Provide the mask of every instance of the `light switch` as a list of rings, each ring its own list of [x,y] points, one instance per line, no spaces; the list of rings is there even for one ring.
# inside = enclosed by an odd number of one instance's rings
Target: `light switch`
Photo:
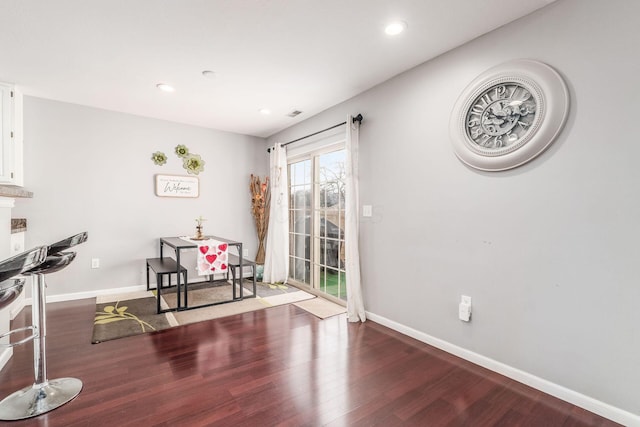
[[[372,206],[370,205],[363,205],[362,208],[362,216],[365,217],[372,217]]]

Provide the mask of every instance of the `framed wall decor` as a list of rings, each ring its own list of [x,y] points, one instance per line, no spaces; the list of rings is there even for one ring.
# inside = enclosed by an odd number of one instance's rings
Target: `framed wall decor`
[[[163,175],[157,174],[155,177],[155,194],[160,197],[196,198],[199,197],[199,178],[197,177],[172,175]]]
[[[464,90],[454,106],[450,121],[450,137],[455,153],[461,161],[474,168],[486,171],[500,171],[517,167],[533,159],[545,150],[555,139],[564,125],[569,112],[569,92],[561,76],[551,67],[541,62],[527,59],[519,59],[503,63],[484,72],[470,83]]]

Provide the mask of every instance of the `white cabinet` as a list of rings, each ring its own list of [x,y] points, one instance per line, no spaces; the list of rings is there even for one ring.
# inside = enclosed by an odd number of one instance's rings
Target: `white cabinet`
[[[0,184],[22,186],[23,184],[23,170],[22,165],[23,161],[22,130],[22,96],[16,89],[14,85],[6,83],[0,83]]]
[[[13,256],[25,251],[25,232],[18,232],[16,233],[11,233],[10,244],[10,256]]]

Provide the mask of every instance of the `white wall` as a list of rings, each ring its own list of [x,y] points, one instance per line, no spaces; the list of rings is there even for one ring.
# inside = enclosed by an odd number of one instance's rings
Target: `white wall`
[[[347,113],[364,115],[360,137],[361,203],[373,205],[373,218],[361,218],[362,275],[366,309],[380,317],[460,347],[633,414],[640,415],[640,344],[639,319],[640,198],[638,194],[640,146],[637,141],[637,100],[640,93],[640,58],[638,54],[640,3],[632,0],[598,1],[562,0],[422,65],[271,138],[268,142],[287,141],[342,121]],[[504,61],[524,57],[549,63],[564,76],[571,92],[571,111],[566,127],[551,148],[532,162],[511,171],[485,174],[464,166],[455,156],[449,141],[448,127],[451,110],[462,89],[481,72]],[[473,321],[468,324],[457,320],[457,305],[462,294],[473,297]],[[410,31],[396,43],[410,42]]]
[[[13,216],[27,218],[26,248],[48,244],[82,231],[88,231],[89,241],[73,249],[77,254],[76,261],[64,270],[48,276],[48,296],[141,285],[145,283],[145,258],[159,256],[158,239],[162,236],[195,235],[195,219],[200,215],[206,218],[204,232],[244,242],[253,258],[257,249],[255,231],[250,212],[249,174],[254,173],[264,175],[269,167],[263,139],[184,125],[31,97],[24,98],[25,188],[34,192],[34,198],[17,200]],[[205,171],[200,173],[200,197],[196,199],[157,198],[154,192],[154,174],[188,175],[173,150],[177,144],[183,144],[206,160]],[[169,155],[165,166],[154,166],[150,155],[157,150]],[[100,258],[100,269],[91,269],[91,258]]]

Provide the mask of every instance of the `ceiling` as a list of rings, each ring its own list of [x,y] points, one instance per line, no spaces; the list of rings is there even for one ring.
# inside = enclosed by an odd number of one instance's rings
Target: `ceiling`
[[[1,0],[0,5],[0,81],[15,83],[28,95],[244,134],[266,137],[352,97],[408,69],[550,3],[555,0],[506,1],[502,0],[69,0]],[[406,32],[394,37],[384,34],[387,22],[398,19],[409,23]],[[155,88],[158,83],[168,83],[176,89],[167,94]],[[213,79],[202,76],[203,70],[215,71]],[[295,109],[304,112],[294,118],[286,116]],[[259,113],[263,107],[272,111],[269,115]]]

